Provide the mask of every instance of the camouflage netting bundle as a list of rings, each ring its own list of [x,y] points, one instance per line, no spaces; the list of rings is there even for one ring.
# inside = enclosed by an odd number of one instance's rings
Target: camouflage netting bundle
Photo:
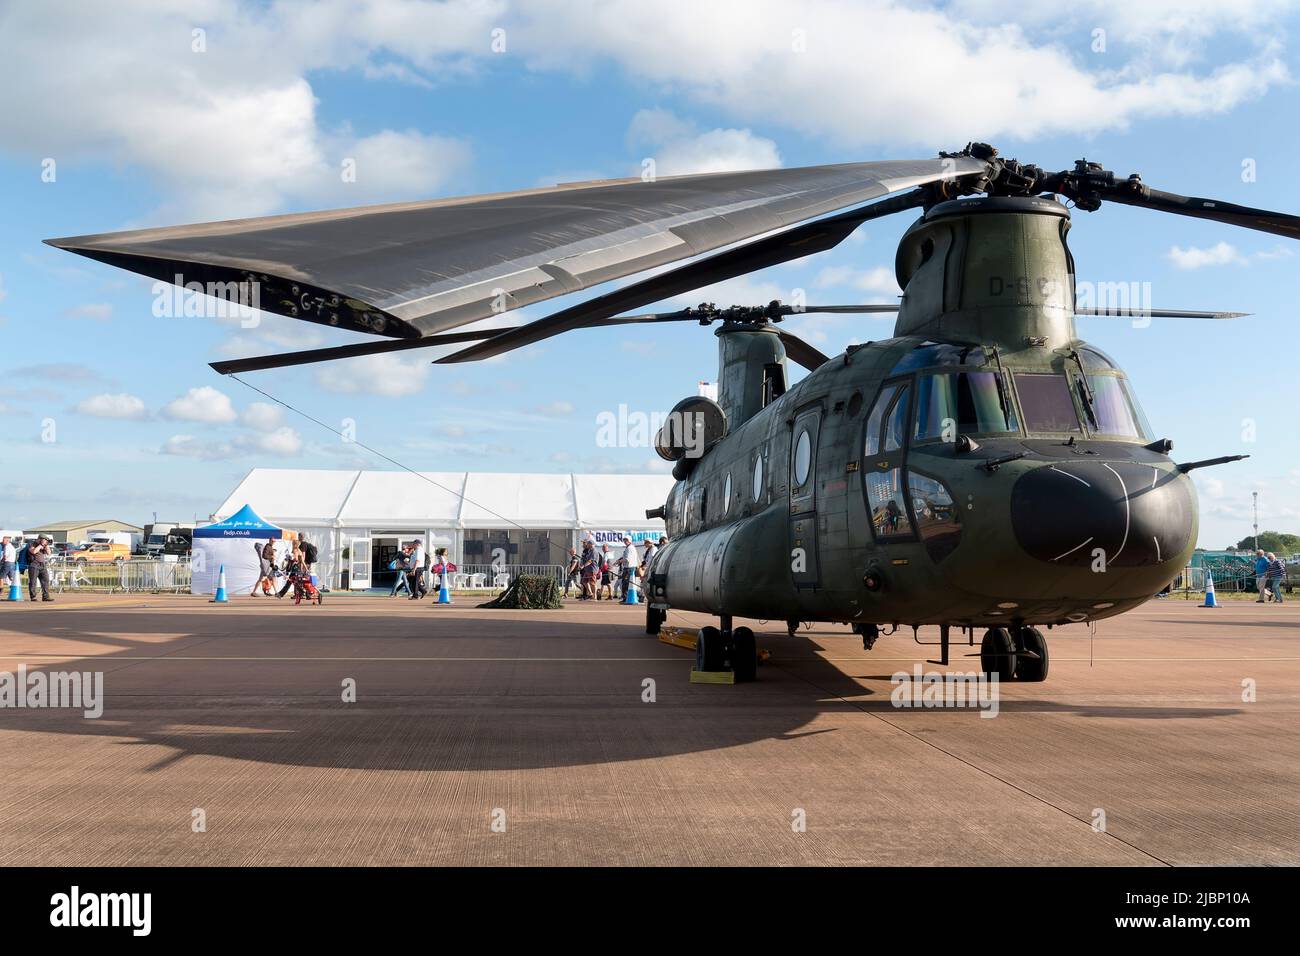
[[[481,608],[522,609],[556,609],[562,606],[559,582],[551,576],[525,574],[517,576],[504,592],[493,599],[477,606]]]

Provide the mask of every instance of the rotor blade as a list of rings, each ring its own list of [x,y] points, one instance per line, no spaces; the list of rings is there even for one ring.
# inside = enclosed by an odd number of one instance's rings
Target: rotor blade
[[[502,332],[507,329],[492,329],[463,332],[449,333],[412,339],[387,339],[240,359],[209,363],[211,368],[222,375],[315,363],[353,357],[433,347],[483,339]]]
[[[1134,317],[1144,318],[1149,317],[1172,318],[1209,319],[1222,320],[1239,318],[1249,316],[1251,313],[1184,310],[1170,310],[1154,309],[1150,310],[1132,309],[1075,309],[1075,316]]]
[[[389,339],[209,363],[211,368],[223,375],[301,365],[369,355],[427,348],[487,339],[511,330],[516,327],[499,328],[447,333],[422,337],[418,339]],[[641,323],[694,320],[699,314],[684,310],[674,313],[664,313],[618,317],[603,320],[596,325],[617,325]]]
[[[787,357],[809,371],[814,371],[830,359],[817,349],[796,336],[782,329],[776,330],[785,348]]]
[[[776,319],[804,314],[844,314],[897,313],[900,306],[883,304],[790,306],[775,303],[768,306],[756,306],[752,307],[734,306],[718,308],[705,304],[687,309],[658,313],[644,313],[592,321],[589,326],[597,326],[614,322],[650,322],[662,320],[695,319],[705,322],[727,319],[761,318]]]
[[[922,205],[928,196],[928,190],[918,189],[865,207],[811,222],[717,254],[648,278],[578,304],[494,338],[437,360],[440,365],[485,359],[641,306],[760,269],[833,248],[865,221]]]
[[[372,334],[416,338],[699,254],[914,187],[987,175],[989,164],[969,156],[930,159],[871,162],[586,183],[490,195],[386,205],[46,240],[48,244],[160,280],[203,290],[245,284],[256,293],[255,309]]]
[[[889,304],[836,305],[830,306],[805,306],[797,311],[804,313],[855,314],[866,314],[897,313],[900,308],[899,304]]]
[[[1122,181],[1103,191],[1104,198],[1122,203],[1191,217],[1211,220],[1295,239],[1300,239],[1300,216],[1259,209],[1216,200],[1184,196],[1150,188],[1140,183],[1135,184],[1130,181]]]

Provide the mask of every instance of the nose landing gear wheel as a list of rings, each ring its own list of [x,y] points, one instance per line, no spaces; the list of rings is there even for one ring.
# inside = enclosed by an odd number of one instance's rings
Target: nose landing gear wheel
[[[1015,648],[1011,636],[1005,628],[989,628],[982,639],[980,656],[982,669],[987,676],[997,675],[999,681],[1009,681],[1013,678],[1016,667],[1016,659]]]
[[[647,603],[646,610],[646,633],[652,635],[658,634],[666,618],[666,611],[656,609]]]
[[[1045,680],[1048,674],[1049,659],[1046,639],[1038,628],[1030,627],[1018,628],[1015,634],[1015,641],[1017,653],[1015,670],[1017,680],[1028,682],[1040,682]]]
[[[852,625],[852,630],[857,634],[861,636],[864,650],[870,651],[879,637],[879,629],[877,624],[864,624],[856,623]]]

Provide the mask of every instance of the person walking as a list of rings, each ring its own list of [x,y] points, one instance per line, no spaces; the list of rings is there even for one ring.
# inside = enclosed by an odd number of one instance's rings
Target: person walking
[[[654,555],[657,550],[654,540],[646,536],[642,560],[640,567],[640,575],[643,580],[646,576]]]
[[[411,600],[418,600],[428,591],[425,577],[429,563],[427,554],[421,539],[417,539],[412,542],[411,569],[408,573],[408,588]]]
[[[621,572],[622,586],[621,590],[625,600],[629,590],[633,585],[633,579],[637,571],[639,564],[638,554],[630,536],[624,535],[623,540],[624,547],[622,556],[619,561]]]
[[[8,535],[4,535],[0,541],[0,587],[7,591],[16,579],[16,550]]]
[[[393,564],[393,569],[397,572],[390,597],[395,597],[399,590],[406,590],[409,598],[410,592],[407,576],[410,569],[411,544],[403,544],[396,555]]]
[[[603,544],[599,559],[599,587],[597,588],[596,599],[601,600],[602,592],[608,595],[609,601],[614,599],[612,583],[611,556],[608,544]]]
[[[580,567],[582,594],[579,600],[591,600],[595,598],[599,559],[596,554],[592,541],[587,539],[583,545]]]
[[[565,598],[569,597],[570,587],[581,588],[580,581],[580,569],[581,563],[576,549],[570,547],[568,561],[566,571],[566,577],[564,589],[564,594]]]
[[[315,545],[304,535],[300,540],[300,549],[302,553],[305,571],[313,588],[319,587],[319,583],[315,573],[315,566],[318,560],[318,551]]]
[[[1262,549],[1257,549],[1254,566],[1258,598],[1256,603],[1267,603],[1269,596],[1267,585],[1267,570],[1270,562]]]
[[[35,602],[38,582],[42,593],[42,600],[46,602],[54,601],[49,592],[49,577],[47,565],[51,550],[50,539],[42,535],[37,538],[36,542],[28,547],[28,579],[29,599]]]
[[[273,592],[274,566],[275,555],[273,542],[269,540],[261,547],[253,546],[258,549],[259,565],[259,578],[255,583],[251,592],[250,596],[257,596],[259,587],[266,596],[270,596]]]
[[[1278,604],[1284,603],[1283,592],[1283,585],[1287,576],[1285,564],[1272,553],[1268,553],[1267,557],[1269,562],[1266,572],[1267,585],[1272,593],[1274,602]]]

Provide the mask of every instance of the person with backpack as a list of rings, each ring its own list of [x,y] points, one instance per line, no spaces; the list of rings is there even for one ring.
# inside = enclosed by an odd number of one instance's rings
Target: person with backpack
[[[49,539],[42,535],[37,538],[35,543],[28,546],[27,551],[27,564],[29,599],[35,602],[38,582],[42,593],[42,600],[46,602],[54,601],[49,592],[50,581],[47,566],[51,548]]]
[[[411,545],[409,543],[401,545],[389,567],[397,573],[389,597],[395,597],[399,590],[406,590],[408,597],[410,593],[408,581],[408,575],[410,568]]]
[[[304,536],[301,540],[301,548],[306,572],[313,587],[319,587],[319,583],[314,569],[318,559],[318,551],[316,546]]]

